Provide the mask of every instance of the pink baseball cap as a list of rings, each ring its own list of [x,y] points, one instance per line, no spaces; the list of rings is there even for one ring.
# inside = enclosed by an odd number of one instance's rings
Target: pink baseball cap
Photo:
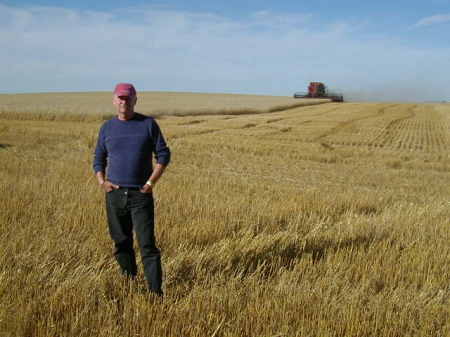
[[[136,91],[133,85],[129,83],[121,83],[117,84],[114,90],[114,94],[117,96],[134,96],[136,95]]]

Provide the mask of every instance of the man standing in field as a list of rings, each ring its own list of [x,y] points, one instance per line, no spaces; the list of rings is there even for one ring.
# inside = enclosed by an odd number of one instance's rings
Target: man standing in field
[[[162,175],[170,160],[170,152],[158,125],[154,119],[135,112],[134,108],[137,101],[136,91],[133,85],[128,83],[118,83],[114,89],[113,103],[117,110],[117,117],[105,122],[100,129],[93,166],[99,184],[106,193],[106,207],[109,231],[115,246],[114,255],[123,273],[133,279],[137,273],[135,253],[133,246],[133,228],[136,234],[140,248],[145,275],[150,291],[158,295],[162,295],[162,273],[160,252],[156,245],[154,233],[154,204],[152,192],[156,183]],[[152,153],[157,160],[154,169],[152,163]]]

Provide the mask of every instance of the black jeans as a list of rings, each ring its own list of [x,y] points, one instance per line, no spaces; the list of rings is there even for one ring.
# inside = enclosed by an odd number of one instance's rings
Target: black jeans
[[[137,269],[135,253],[133,246],[133,228],[139,244],[144,270],[145,277],[148,283],[149,290],[162,296],[162,276],[161,257],[160,252],[156,245],[154,233],[154,203],[152,194],[141,193],[137,188],[122,188],[106,193],[106,205],[109,230],[112,239],[115,245],[115,250],[114,255],[123,273],[128,276],[134,278],[137,273]]]

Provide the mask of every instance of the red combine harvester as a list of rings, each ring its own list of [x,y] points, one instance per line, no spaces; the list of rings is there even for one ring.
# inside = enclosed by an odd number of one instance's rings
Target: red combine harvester
[[[334,102],[343,102],[344,100],[343,95],[329,92],[324,84],[320,82],[310,82],[309,86],[308,87],[308,93],[302,93],[298,92],[293,95],[294,98],[326,98],[330,99]]]

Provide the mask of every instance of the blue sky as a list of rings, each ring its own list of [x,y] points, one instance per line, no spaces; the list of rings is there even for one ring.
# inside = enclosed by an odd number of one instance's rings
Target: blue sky
[[[343,92],[345,96],[374,100],[450,100],[450,0],[410,1],[403,0],[370,2],[360,1],[273,1],[269,0],[229,1],[120,1],[120,7],[111,7],[112,1],[51,1],[47,0],[21,1],[0,1],[0,59],[2,63],[0,93],[62,91],[85,91],[110,90],[117,81],[129,81],[135,83],[139,90],[219,92],[283,95],[289,96],[295,91],[304,91],[309,81],[324,81],[330,88]]]

